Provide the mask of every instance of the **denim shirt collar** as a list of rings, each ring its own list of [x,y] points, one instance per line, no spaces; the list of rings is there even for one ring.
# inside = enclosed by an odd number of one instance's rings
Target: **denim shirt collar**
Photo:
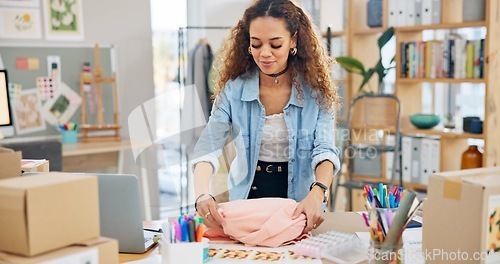
[[[248,79],[244,80],[244,87],[241,98],[242,101],[252,101],[256,100],[259,101],[259,76],[258,71],[255,71]],[[289,101],[285,107],[286,108],[291,104],[295,105],[299,107],[304,107],[304,98],[297,98],[297,89],[295,83],[292,82],[292,92]],[[304,82],[302,82],[302,89],[305,90]],[[301,80],[300,76],[297,77]]]

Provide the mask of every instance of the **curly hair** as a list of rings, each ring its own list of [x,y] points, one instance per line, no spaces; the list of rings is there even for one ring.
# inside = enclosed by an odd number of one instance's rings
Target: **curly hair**
[[[317,103],[326,109],[330,109],[338,108],[339,104],[339,98],[337,92],[337,88],[329,73],[329,71],[332,61],[326,55],[312,24],[311,20],[301,8],[297,6],[289,0],[258,0],[245,11],[243,17],[231,31],[230,35],[225,41],[221,51],[217,56],[217,63],[219,67],[215,69],[218,73],[215,82],[215,92],[212,99],[216,99],[222,93],[227,82],[245,74],[253,73],[257,66],[251,54],[248,53],[248,46],[250,42],[250,37],[249,28],[252,21],[257,18],[267,16],[284,19],[288,30],[292,36],[297,33],[297,55],[288,57],[288,65],[292,78],[293,82],[297,88],[299,97],[303,97],[303,91],[297,79],[299,72],[306,83],[311,85],[316,92],[316,97]]]

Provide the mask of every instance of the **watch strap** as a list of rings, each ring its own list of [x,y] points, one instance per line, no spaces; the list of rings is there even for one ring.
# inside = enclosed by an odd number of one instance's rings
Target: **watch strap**
[[[320,187],[321,188],[325,191],[329,190],[327,189],[329,188],[320,182],[316,181],[312,183],[310,187],[310,189],[311,191],[313,187],[316,186]]]
[[[310,192],[314,186],[317,186],[321,188],[322,190],[323,188],[324,194],[324,198],[323,202],[327,202],[328,198],[328,187],[322,183],[317,181],[316,181],[312,183],[310,187]]]

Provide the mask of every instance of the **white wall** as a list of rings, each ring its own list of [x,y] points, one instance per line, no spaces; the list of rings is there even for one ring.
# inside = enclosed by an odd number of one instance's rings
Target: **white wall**
[[[127,118],[132,109],[154,96],[152,53],[152,43],[150,1],[146,0],[137,1],[129,0],[82,0],[84,27],[84,40],[77,42],[47,41],[43,38],[42,40],[2,39],[2,43],[29,43],[63,44],[73,45],[84,44],[94,45],[94,43],[113,44],[117,51],[117,86],[119,90],[119,99],[120,121],[123,126],[122,133],[128,135]],[[43,2],[39,0],[41,13],[43,17]]]
[[[188,26],[212,26],[233,27],[241,19],[246,8],[250,6],[253,0],[188,0]],[[229,30],[208,30],[206,31],[194,31],[189,33],[190,43],[196,42],[200,38],[207,38],[214,52],[217,52],[221,46],[223,41],[229,35]]]
[[[120,121],[123,127],[122,132],[124,135],[128,135],[128,127],[127,122],[129,113],[142,103],[154,97],[151,20],[149,0],[133,1],[135,0],[85,0],[83,4],[84,16],[85,42],[92,43],[97,42],[114,44],[117,49],[117,81],[119,93]]]
[[[119,110],[122,135],[128,135],[128,116],[131,111],[146,101],[154,97],[151,17],[149,0],[136,1],[132,0],[83,0],[84,40],[77,43],[68,41],[68,45],[101,43],[106,44],[112,44],[116,47],[117,63],[117,85],[119,93]],[[152,218],[159,219],[158,210],[159,206],[156,170],[156,166],[148,166],[152,168],[147,169],[150,188],[150,195]],[[140,166],[134,161],[130,151],[126,151],[124,172],[141,175]],[[41,40],[37,41],[7,40],[0,40],[4,43],[45,43],[49,45],[56,42]]]

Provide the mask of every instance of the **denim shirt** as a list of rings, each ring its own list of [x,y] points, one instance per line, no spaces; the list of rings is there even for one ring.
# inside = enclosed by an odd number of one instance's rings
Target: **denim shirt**
[[[219,165],[218,158],[227,139],[231,134],[237,154],[231,165],[228,177],[229,200],[247,199],[253,181],[261,145],[261,139],[266,116],[265,109],[259,98],[259,74],[256,72],[250,75],[242,76],[227,82],[226,86],[218,99],[218,105],[214,105],[209,121],[195,147],[194,151],[195,159],[190,162],[195,164],[201,161],[209,162],[213,166],[214,172],[218,171]],[[314,92],[306,82],[302,81],[301,86],[303,93],[302,98],[297,98],[297,88],[293,84],[290,99],[283,110],[285,122],[287,127],[289,143],[288,178],[288,197],[299,202],[308,195],[310,186],[315,180],[315,168],[321,161],[328,160],[334,164],[335,174],[340,170],[339,151],[334,145],[335,131],[335,124],[333,111],[321,109],[314,96]]]

